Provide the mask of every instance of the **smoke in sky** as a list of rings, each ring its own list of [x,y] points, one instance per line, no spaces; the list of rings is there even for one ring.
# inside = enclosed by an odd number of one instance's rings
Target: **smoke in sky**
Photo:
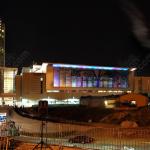
[[[150,39],[148,38],[149,36],[149,29],[144,16],[142,13],[133,3],[128,1],[129,0],[121,0],[121,5],[122,3],[121,7],[127,15],[130,20],[130,21],[132,25],[132,31],[134,34],[134,35],[141,44],[141,45],[145,47],[150,48]]]
[[[150,49],[150,41],[149,36],[150,38],[149,34],[150,34],[148,25],[147,24],[146,20],[144,16],[141,11],[137,8],[135,4],[133,4],[130,0],[130,2],[127,0],[120,0],[121,4],[121,7],[123,10],[127,15],[131,23],[132,27],[132,31],[135,37],[140,43],[142,46],[148,48],[146,49]],[[138,71],[142,71],[144,67],[148,65],[150,62],[150,53],[146,55],[141,62],[135,60],[137,60],[137,58],[136,57],[129,62],[129,64],[133,65],[132,62],[136,62],[136,65],[135,66],[137,67]]]

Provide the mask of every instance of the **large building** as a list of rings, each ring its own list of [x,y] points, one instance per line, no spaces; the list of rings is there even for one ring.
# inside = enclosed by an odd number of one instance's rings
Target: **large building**
[[[0,19],[0,66],[5,66],[5,25]]]
[[[75,65],[69,64],[47,63],[41,64],[43,65],[35,65],[31,68],[23,68],[21,75],[16,75],[16,99],[28,103],[34,104],[35,100],[44,99],[48,100],[49,103],[57,103],[57,100],[63,100],[68,102],[70,99],[74,99],[74,102],[82,96],[96,96],[113,95],[117,95],[133,91],[134,81],[133,83],[134,77],[134,72],[135,68],[108,67],[100,66]]]

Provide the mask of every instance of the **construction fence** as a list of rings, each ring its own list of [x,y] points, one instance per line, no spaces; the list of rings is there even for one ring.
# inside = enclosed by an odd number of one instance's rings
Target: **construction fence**
[[[107,127],[90,126],[86,126],[82,124],[75,125],[71,124],[66,124],[56,123],[55,125],[51,126],[51,130],[47,127],[47,123],[45,122],[44,126],[41,126],[38,130],[38,132],[29,132],[24,130],[20,130],[18,135],[12,135],[12,136],[15,140],[25,142],[37,144],[38,143],[42,140],[46,143],[50,145],[58,145],[62,147],[69,147],[80,148],[90,150],[150,150],[150,128],[129,128]],[[74,139],[78,136],[81,136],[95,139],[91,142],[84,139],[81,139],[77,141],[73,140],[70,143],[70,139]],[[7,131],[3,132],[2,131],[0,132],[4,137],[4,132],[6,137],[10,136]],[[17,127],[17,122],[16,125]],[[34,129],[34,124],[33,127]]]

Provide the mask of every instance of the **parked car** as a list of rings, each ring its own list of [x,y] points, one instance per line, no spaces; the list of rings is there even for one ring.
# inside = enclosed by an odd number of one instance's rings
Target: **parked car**
[[[94,138],[83,135],[78,135],[80,136],[76,136],[69,139],[69,142],[72,143],[82,143],[83,144],[88,143],[92,143],[94,140]]]

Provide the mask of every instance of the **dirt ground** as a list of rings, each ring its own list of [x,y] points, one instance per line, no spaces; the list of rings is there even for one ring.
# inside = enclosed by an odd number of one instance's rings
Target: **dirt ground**
[[[17,150],[33,150],[33,149],[36,145],[35,144],[27,143],[22,143],[16,148],[14,149]],[[56,146],[51,146],[48,148],[43,147],[44,149],[45,150],[83,150],[79,148],[62,147]],[[39,147],[37,148],[40,148],[40,144]]]

